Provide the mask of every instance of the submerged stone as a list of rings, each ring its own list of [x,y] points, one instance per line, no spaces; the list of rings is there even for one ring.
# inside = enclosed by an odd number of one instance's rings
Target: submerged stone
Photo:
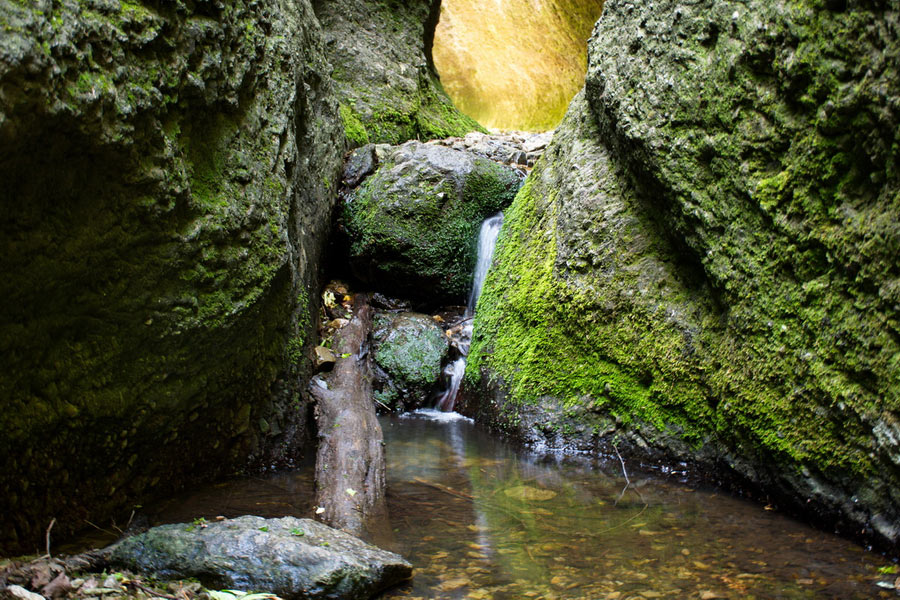
[[[253,516],[243,516],[235,519],[199,525],[183,524],[163,525],[121,541],[106,550],[110,564],[164,579],[197,578],[208,588],[271,592],[288,600],[322,599],[345,600],[365,599],[412,576],[412,566],[400,556],[368,544],[355,537],[312,520],[289,517],[269,519]]]
[[[468,293],[476,258],[477,233],[483,219],[505,208],[512,200],[520,186],[519,176],[513,169],[471,154],[438,145],[409,142],[400,146],[378,146],[375,153],[379,160],[378,168],[353,190],[347,192],[342,221],[346,235],[351,267],[359,278],[385,292],[414,298],[436,305],[463,301]]]

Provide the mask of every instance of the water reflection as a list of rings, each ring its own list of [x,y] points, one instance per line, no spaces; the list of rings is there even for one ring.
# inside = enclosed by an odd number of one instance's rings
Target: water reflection
[[[389,509],[396,539],[390,549],[402,554],[416,566],[413,582],[384,594],[380,598],[504,600],[695,598],[710,600],[718,598],[897,598],[896,593],[876,586],[879,581],[892,581],[897,575],[881,575],[877,570],[888,562],[839,537],[820,532],[756,505],[713,491],[696,489],[629,470],[631,484],[622,496],[625,484],[618,461],[606,465],[521,455],[470,421],[450,414],[424,411],[414,415],[381,417],[386,443]],[[156,511],[155,522],[189,521],[197,517],[236,516],[242,514],[311,516],[313,495],[312,466],[302,470],[222,483],[170,502]]]
[[[424,418],[386,418],[382,423],[387,443],[389,499],[398,542],[394,550],[406,555],[417,567],[415,580],[405,588],[385,594],[383,598],[593,598],[869,598],[892,594],[875,587],[883,561],[845,540],[821,533],[755,505],[721,494],[631,474],[631,485],[620,498],[625,482],[617,465],[578,465],[518,456],[508,447],[464,419],[441,424]]]

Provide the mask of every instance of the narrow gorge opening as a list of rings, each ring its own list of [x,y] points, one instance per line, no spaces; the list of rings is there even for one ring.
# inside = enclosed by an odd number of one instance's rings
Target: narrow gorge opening
[[[583,85],[587,59],[586,42],[602,10],[603,0],[510,0],[483,2],[476,0],[443,0],[434,39],[433,58],[443,86],[458,108],[488,128],[506,130],[543,131],[553,129],[561,120],[571,99]]]

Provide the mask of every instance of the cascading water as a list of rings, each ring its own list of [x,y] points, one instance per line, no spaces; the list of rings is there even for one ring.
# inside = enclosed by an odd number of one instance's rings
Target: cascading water
[[[503,214],[499,213],[483,221],[480,229],[477,250],[477,261],[473,279],[473,283],[466,310],[466,318],[474,315],[475,308],[491,263],[495,246],[503,221]]]
[[[481,290],[491,264],[496,243],[503,221],[503,214],[499,213],[483,221],[480,229],[477,250],[477,258],[472,287],[464,316],[465,318],[459,329],[455,345],[462,356],[446,366],[444,370],[444,374],[449,382],[446,389],[442,391],[436,403],[436,407],[442,411],[452,411],[454,407],[465,370],[468,351],[472,333],[472,320]]]

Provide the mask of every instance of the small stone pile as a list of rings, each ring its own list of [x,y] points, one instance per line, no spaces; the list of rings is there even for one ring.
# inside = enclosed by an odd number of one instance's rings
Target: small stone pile
[[[469,133],[464,137],[455,137],[427,142],[432,145],[443,145],[456,150],[470,152],[496,162],[524,169],[532,168],[547,146],[553,138],[553,131],[536,133],[528,132],[510,132],[487,134],[476,132]]]

